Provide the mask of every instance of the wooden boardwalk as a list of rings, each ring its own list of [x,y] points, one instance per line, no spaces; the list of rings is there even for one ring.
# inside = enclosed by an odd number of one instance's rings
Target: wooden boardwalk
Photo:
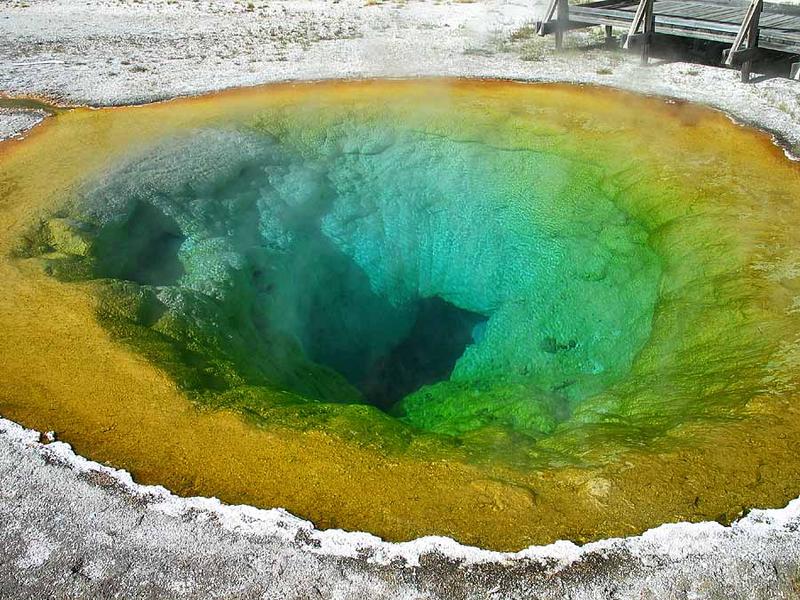
[[[726,53],[725,63],[730,66],[744,65],[749,75],[750,63],[763,49],[793,55],[800,55],[800,6],[783,5],[754,0],[750,2],[738,0],[603,0],[577,5],[570,5],[567,0],[552,0],[545,19],[540,23],[539,34],[555,33],[559,47],[564,32],[571,29],[600,25],[606,27],[607,36],[611,37],[611,28],[622,28],[628,32],[625,48],[632,42],[640,42],[644,45],[643,58],[647,59],[647,49],[653,35],[662,34],[729,44],[732,48]],[[796,78],[800,72],[800,62],[792,68],[792,76]],[[743,80],[747,78],[743,68]]]

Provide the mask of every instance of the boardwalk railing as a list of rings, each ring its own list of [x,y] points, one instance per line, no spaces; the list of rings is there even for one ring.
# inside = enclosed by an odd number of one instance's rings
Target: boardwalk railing
[[[647,63],[654,35],[662,34],[730,44],[730,48],[724,52],[723,63],[728,66],[741,68],[743,81],[749,81],[752,62],[765,50],[800,56],[800,7],[770,3],[762,0],[603,0],[572,6],[567,0],[550,0],[543,19],[538,26],[539,35],[555,34],[557,48],[562,47],[564,34],[569,30],[600,25],[605,27],[607,41],[612,39],[613,27],[627,31],[623,45],[627,49],[635,46],[641,49],[643,63]],[[792,64],[791,78],[800,79],[800,61]]]

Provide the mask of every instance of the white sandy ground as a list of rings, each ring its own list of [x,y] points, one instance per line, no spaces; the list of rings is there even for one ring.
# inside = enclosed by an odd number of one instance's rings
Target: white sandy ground
[[[42,121],[47,115],[43,111],[25,110],[19,110],[0,108],[0,140],[11,138],[21,137],[27,131]]]
[[[509,555],[465,547],[445,538],[428,538],[405,544],[386,544],[367,534],[316,531],[313,526],[282,511],[225,506],[212,499],[180,499],[159,488],[137,486],[127,474],[82,459],[64,443],[40,444],[38,435],[0,418],[0,598],[81,597],[200,597],[458,599],[596,599],[799,598],[800,590],[800,498],[783,510],[755,511],[728,528],[715,523],[665,525],[637,537],[603,541],[580,548],[566,541]],[[302,0],[240,2],[215,0],[0,0],[0,91],[12,95],[35,95],[63,104],[113,105],[145,102],[237,86],[296,79],[447,75],[593,83],[701,102],[724,110],[736,119],[774,132],[791,155],[800,147],[800,83],[774,78],[743,86],[734,71],[675,62],[639,68],[636,58],[587,47],[599,40],[595,33],[575,32],[569,37],[574,50],[555,56],[551,40],[510,41],[510,35],[542,13],[540,3],[510,0],[365,4],[359,0],[320,2]],[[42,112],[0,107],[0,139],[19,136],[46,117]]]
[[[0,0],[0,92],[40,96],[66,104],[114,105],[138,103],[238,86],[296,79],[438,75],[506,78],[542,81],[565,81],[605,85],[700,102],[723,109],[741,121],[760,125],[784,137],[789,146],[800,145],[800,90],[796,82],[777,78],[763,80],[754,85],[739,85],[737,72],[664,60],[642,70],[636,57],[586,47],[597,43],[599,31],[571,33],[571,45],[583,49],[559,55],[552,53],[552,39],[538,38],[519,44],[508,43],[509,34],[541,16],[543,0],[409,1],[368,4],[374,0],[253,0],[251,11],[244,0]]]
[[[568,541],[528,549],[515,554],[491,552],[463,546],[445,538],[424,538],[404,544],[385,543],[368,534],[315,530],[312,525],[279,509],[263,510],[245,506],[231,507],[209,498],[178,498],[162,488],[136,485],[126,472],[114,470],[75,455],[66,443],[40,444],[39,434],[0,418],[0,475],[0,598],[79,597],[258,597],[290,600],[312,598],[341,599],[574,599],[748,598],[754,600],[798,597],[800,498],[781,510],[757,510],[727,528],[715,523],[664,525],[635,538],[607,540],[578,547]]]

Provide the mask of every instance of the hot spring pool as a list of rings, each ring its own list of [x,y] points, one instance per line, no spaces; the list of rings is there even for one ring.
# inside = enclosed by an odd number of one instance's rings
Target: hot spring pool
[[[228,502],[284,507],[320,526],[366,530],[394,541],[433,533],[500,550],[567,538],[579,541],[632,533],[675,520],[731,520],[749,507],[778,506],[800,494],[800,421],[797,414],[800,247],[800,172],[764,134],[732,124],[725,116],[699,107],[584,87],[443,80],[285,84],[134,108],[68,111],[53,118],[23,141],[0,144],[0,321],[1,415],[56,434],[86,456],[130,470],[141,483],[160,483],[181,494],[215,495]]]

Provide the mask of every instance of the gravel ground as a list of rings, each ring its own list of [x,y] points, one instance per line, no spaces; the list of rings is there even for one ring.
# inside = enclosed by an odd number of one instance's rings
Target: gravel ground
[[[800,592],[800,534],[800,499],[783,510],[755,511],[729,528],[713,523],[663,526],[637,537],[599,542],[579,548],[567,541],[510,555],[471,549],[442,538],[428,538],[405,544],[386,544],[369,535],[315,531],[310,524],[279,510],[266,511],[243,507],[228,507],[207,499],[179,499],[161,488],[136,486],[127,474],[81,459],[64,443],[39,444],[40,435],[0,418],[0,474],[3,482],[15,482],[0,489],[0,598],[50,598],[253,597],[287,600],[318,598],[418,600],[499,599],[507,600],[530,598],[545,600],[746,598],[750,600],[796,598]]]
[[[48,115],[45,112],[36,110],[23,110],[4,108],[0,108],[0,140],[20,137],[27,131],[42,121]]]
[[[737,71],[655,59],[650,67],[641,68],[635,56],[601,50],[599,30],[574,32],[568,36],[569,51],[555,55],[551,38],[520,35],[541,15],[543,0],[418,1],[343,0],[327,1],[299,0],[120,0],[6,0],[0,7],[0,90],[8,94],[37,96],[68,105],[108,105],[131,104],[273,81],[305,79],[444,75],[590,83],[701,102],[724,110],[739,120],[768,129],[781,136],[790,148],[800,147],[800,96],[796,82],[778,78],[763,79],[754,85],[740,85]]]
[[[714,523],[668,525],[625,540],[608,540],[579,548],[568,541],[511,555],[466,548],[450,540],[430,538],[406,544],[386,544],[369,535],[319,531],[284,512],[225,506],[208,499],[178,499],[162,489],[136,486],[127,474],[85,461],[60,442],[41,444],[39,435],[0,418],[0,598],[143,597],[386,598],[543,598],[681,598],[799,598],[800,590],[800,499],[780,511],[755,511],[729,528]],[[773,131],[790,154],[800,154],[800,88],[795,81],[762,78],[754,85],[741,85],[734,71],[677,62],[660,62],[642,69],[633,57],[598,49],[596,31],[570,34],[571,51],[554,55],[551,40],[528,36],[526,27],[542,12],[539,2],[488,0],[476,2],[264,1],[249,3],[224,0],[5,0],[0,7],[0,92],[39,97],[64,105],[110,105],[138,103],[269,81],[347,77],[445,75],[591,83],[702,102],[726,111],[735,119]],[[21,136],[48,113],[0,102],[0,139]]]

